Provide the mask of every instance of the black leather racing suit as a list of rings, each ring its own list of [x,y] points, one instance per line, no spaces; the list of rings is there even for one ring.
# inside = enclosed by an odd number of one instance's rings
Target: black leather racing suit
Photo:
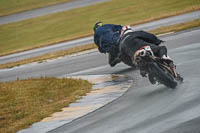
[[[158,46],[162,41],[155,36],[156,35],[146,33],[144,32],[141,34],[141,32],[130,32],[122,36],[119,46],[120,52],[121,55],[126,54],[128,56],[132,59],[136,51],[138,50],[144,46],[150,46],[155,56],[160,57],[162,58],[164,54],[165,55],[167,56],[167,48],[164,46]],[[147,70],[144,65],[144,67],[140,67],[140,74],[144,77],[146,77],[147,71]],[[145,34],[148,36],[141,36],[139,35]],[[153,84],[156,81],[152,81]],[[151,78],[151,75],[148,77]]]
[[[118,48],[113,48],[113,51],[110,52],[109,59],[109,64],[112,66],[114,66],[121,61],[117,60],[116,62],[115,59],[119,54],[118,50],[116,49],[120,49],[120,54],[125,54],[129,56],[130,57],[132,57],[137,50],[144,46],[149,45],[152,49],[155,55],[159,57],[162,57],[162,55],[167,54],[167,48],[164,46],[158,46],[159,44],[163,42],[163,41],[159,39],[153,34],[143,31],[133,31],[123,35],[120,40],[120,43]]]
[[[159,39],[154,35],[146,32],[137,31],[135,32],[130,32],[122,36],[120,43],[120,51],[121,53],[125,53],[129,56],[132,57],[136,51],[143,47],[144,46],[150,46],[152,50],[156,56],[161,57],[164,55],[168,56],[167,55],[167,48],[164,46],[157,46],[163,41]]]

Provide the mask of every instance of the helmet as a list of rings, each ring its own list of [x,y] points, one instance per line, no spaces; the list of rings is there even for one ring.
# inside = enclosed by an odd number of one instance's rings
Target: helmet
[[[95,31],[95,30],[103,25],[103,22],[97,22],[94,26],[93,30]]]

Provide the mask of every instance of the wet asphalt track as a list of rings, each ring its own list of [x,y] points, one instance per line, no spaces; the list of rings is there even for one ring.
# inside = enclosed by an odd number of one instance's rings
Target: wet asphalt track
[[[148,80],[139,76],[139,71],[130,68],[122,63],[111,69],[107,64],[107,56],[100,54],[95,51],[91,53],[69,58],[65,57],[61,59],[45,62],[47,63],[35,64],[35,63],[11,69],[6,69],[0,70],[0,81],[5,81],[12,80],[31,77],[48,76],[86,75],[103,74],[123,74],[132,77],[134,84],[124,95],[113,102],[94,112],[54,130],[50,131],[52,133],[103,133],[101,132],[110,133],[169,133],[199,133],[200,131],[199,125],[200,125],[200,73],[200,29],[194,29],[196,30],[187,31],[162,37],[161,39],[166,40],[165,44],[169,50],[169,55],[176,61],[178,71],[184,76],[184,83],[180,85],[174,90],[167,88],[162,85],[151,85]]]
[[[121,97],[115,101],[108,105],[80,119],[74,121],[61,127],[51,131],[51,133],[103,133],[101,132],[110,133],[200,133],[200,81],[200,41],[199,37],[200,33],[200,30],[196,30],[190,32],[164,37],[163,39],[167,41],[166,44],[169,48],[169,54],[173,57],[177,64],[178,70],[184,77],[184,83],[178,86],[178,88],[174,90],[165,87],[161,85],[158,86],[149,84],[148,80],[140,77],[138,71],[132,70],[118,66],[113,73],[127,74],[133,78],[134,82],[133,86]],[[90,74],[105,73],[107,69],[103,68],[98,70],[94,72],[89,72]]]
[[[132,77],[134,82],[132,87],[121,97],[115,101],[108,105],[94,112],[61,127],[51,131],[51,133],[103,133],[101,132],[110,133],[200,133],[200,81],[200,40],[199,38],[200,34],[200,30],[195,30],[193,31],[185,32],[171,36],[167,36],[162,39],[168,41],[165,43],[169,49],[169,53],[174,60],[176,61],[178,70],[184,77],[184,83],[180,85],[174,90],[167,88],[162,85],[156,86],[149,83],[147,79],[141,78],[137,70],[132,70],[118,65],[115,70],[109,72],[112,73],[117,73],[124,74],[128,75]],[[109,68],[105,68],[85,73],[89,74],[106,73]]]

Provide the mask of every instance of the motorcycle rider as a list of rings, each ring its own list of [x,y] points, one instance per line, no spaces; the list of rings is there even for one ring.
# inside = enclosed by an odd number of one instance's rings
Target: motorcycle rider
[[[150,46],[151,50],[152,50],[154,55],[163,59],[168,63],[173,65],[173,61],[171,59],[167,54],[167,50],[166,46],[158,46],[162,41],[160,40],[157,44],[152,42],[147,39],[145,39],[139,35],[138,34],[136,30],[135,32],[129,27],[122,27],[125,29],[121,32],[120,45],[119,43],[120,48],[120,52],[123,56],[123,54],[127,54],[128,56],[132,58],[132,62],[135,63],[134,55],[136,52],[136,51],[140,50],[145,46]],[[140,74],[144,77],[146,77],[147,71],[148,70],[144,67],[139,67],[140,69]],[[149,77],[150,82],[153,84],[155,84],[155,80],[153,79],[153,75],[148,75]]]
[[[121,41],[124,41],[124,35],[130,32],[131,32],[131,35],[133,35],[135,39],[139,39],[152,45],[153,48],[154,46],[154,52],[159,53],[159,52],[163,53],[163,50],[165,54],[167,50],[166,47],[162,46],[158,46],[159,44],[163,42],[163,41],[159,39],[154,35],[150,33],[143,31],[133,31],[130,26],[126,26],[111,24],[104,24],[101,22],[97,22],[94,26],[93,31],[94,29],[94,41],[97,46],[100,53],[109,53],[109,63],[111,67],[115,66],[117,63],[121,62],[120,55],[120,51],[119,44],[121,44]],[[125,52],[124,49],[123,52]],[[162,50],[159,49],[161,48]],[[129,51],[128,53],[130,54]]]
[[[94,29],[94,41],[97,46],[100,53],[109,53],[109,62],[110,66],[114,66],[121,61],[120,60],[118,57],[120,52],[119,51],[119,44],[120,36],[122,28],[122,26],[120,25],[108,24],[104,24],[101,22],[97,22],[94,26],[93,31]]]

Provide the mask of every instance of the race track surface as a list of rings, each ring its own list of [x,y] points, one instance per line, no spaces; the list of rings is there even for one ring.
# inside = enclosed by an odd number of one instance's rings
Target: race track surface
[[[184,83],[179,85],[176,89],[173,90],[162,85],[151,85],[147,79],[140,76],[138,70],[135,70],[121,63],[116,66],[117,67],[112,68],[107,65],[107,56],[100,54],[96,51],[79,56],[69,57],[65,57],[60,59],[49,61],[39,64],[35,63],[11,69],[6,69],[0,70],[0,81],[6,81],[26,78],[30,77],[51,76],[83,75],[108,74],[121,74],[130,76],[133,80],[133,85],[124,95],[113,102],[94,112],[82,117],[49,132],[52,133],[114,133],[169,133],[199,133],[200,131],[199,127],[200,123],[199,119],[200,117],[200,68],[200,29],[195,29],[160,37],[167,42],[163,43],[168,47],[168,53],[175,61],[177,65],[177,70],[184,76]]]
[[[63,126],[49,132],[52,133],[103,133],[101,132],[110,133],[199,133],[200,131],[199,124],[200,126],[200,75],[200,40],[199,38],[200,32],[199,28],[198,30],[190,31],[164,37],[163,39],[166,40],[166,45],[169,49],[169,55],[174,59],[177,64],[177,68],[179,72],[183,75],[184,79],[184,83],[179,85],[175,90],[167,88],[162,85],[151,85],[148,80],[139,76],[139,72],[136,70],[131,70],[127,68],[119,67],[112,73],[126,74],[132,77],[134,82],[131,88],[121,97],[115,101],[108,105],[94,112]],[[104,73],[106,69],[100,69],[93,72],[87,72],[87,74]]]

